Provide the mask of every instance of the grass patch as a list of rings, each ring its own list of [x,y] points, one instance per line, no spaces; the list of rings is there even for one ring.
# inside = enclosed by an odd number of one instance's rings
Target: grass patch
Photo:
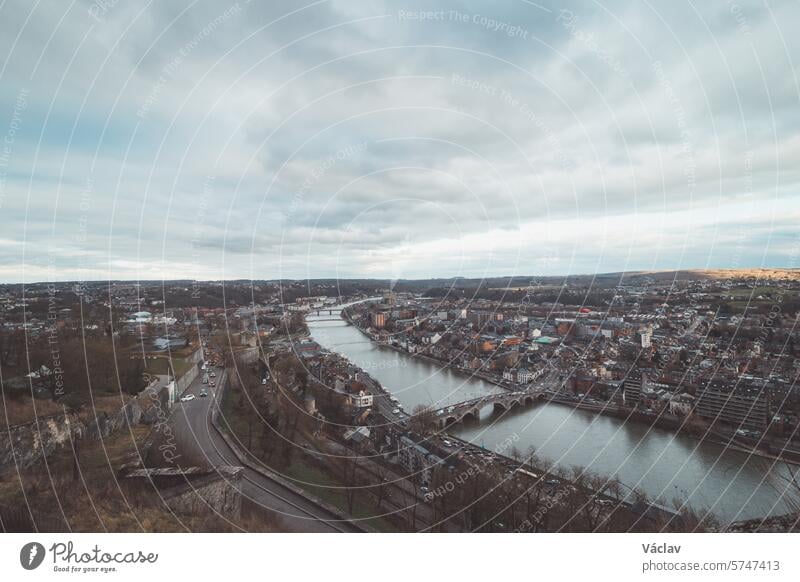
[[[224,429],[234,436],[237,441],[245,444],[248,442],[250,425],[247,419],[241,414],[239,404],[235,401],[239,398],[233,394],[234,390],[229,387],[224,393],[221,403],[221,408],[220,423]],[[254,422],[253,439],[258,437],[257,426]]]
[[[0,505],[5,509],[6,521],[11,523],[10,529],[26,529],[23,523],[12,523],[16,520],[33,519],[38,527],[48,531],[64,531],[70,529],[83,532],[100,531],[181,531],[185,529],[163,508],[141,499],[141,492],[131,489],[128,484],[116,481],[116,472],[123,463],[130,461],[136,450],[149,432],[149,427],[137,427],[132,432],[120,431],[101,441],[78,441],[79,479],[74,478],[74,456],[69,445],[32,467],[21,470],[18,475],[12,471],[0,476]],[[14,513],[14,508],[25,508],[24,512]]]
[[[329,472],[310,464],[304,459],[295,455],[290,466],[283,470],[283,474],[296,481],[295,484],[316,497],[337,508],[344,513],[348,514],[348,505],[345,490],[339,489],[341,483],[331,476]],[[400,530],[383,517],[374,517],[376,510],[374,504],[368,503],[364,496],[357,494],[351,515],[361,523],[380,532],[396,532]]]
[[[186,359],[174,357],[170,358],[165,356],[152,359],[145,360],[145,368],[148,373],[153,374],[164,375],[173,373],[177,377],[183,376],[194,364]]]
[[[29,397],[16,398],[12,399],[7,397],[0,399],[0,427],[6,428],[9,426],[28,423],[38,418],[64,413],[64,407],[56,403],[49,399],[40,399],[34,400]]]

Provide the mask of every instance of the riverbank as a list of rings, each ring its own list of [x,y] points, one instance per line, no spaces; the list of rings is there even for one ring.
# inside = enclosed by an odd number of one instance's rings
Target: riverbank
[[[387,348],[409,357],[423,360],[440,365],[458,374],[471,378],[476,378],[495,385],[507,391],[514,391],[514,388],[505,384],[500,380],[488,374],[483,374],[470,370],[466,370],[457,366],[452,365],[449,361],[442,360],[431,356],[427,354],[409,352],[395,345],[378,341],[364,329],[352,320],[346,312],[346,310],[342,310],[342,319],[351,325],[376,345],[382,348]]]
[[[714,442],[690,437],[684,432],[651,429],[652,422],[627,421],[607,411],[571,409],[567,406],[551,406],[547,403],[530,409],[520,408],[486,422],[459,424],[448,429],[448,433],[491,450],[515,435],[515,445],[521,451],[535,450],[538,457],[563,468],[581,467],[593,474],[613,476],[626,486],[640,490],[662,505],[671,506],[676,501],[702,513],[710,510],[723,524],[792,512],[800,498],[794,492],[775,485],[791,478],[790,466],[766,460]],[[496,393],[499,387],[473,375],[452,372],[441,363],[400,354],[401,350],[382,350],[378,342],[365,340],[363,332],[343,320],[315,323],[310,317],[308,322],[312,335],[320,334],[320,345],[337,353],[366,370],[410,410],[421,404],[428,406],[437,403],[453,404],[483,394]]]
[[[625,422],[635,422],[647,427],[656,427],[669,432],[684,435],[696,441],[706,442],[725,447],[752,456],[793,465],[800,465],[800,451],[782,450],[779,455],[774,450],[781,445],[768,441],[761,440],[754,443],[743,442],[742,438],[693,423],[687,423],[686,419],[664,413],[653,416],[627,408],[621,408],[615,405],[594,404],[573,400],[566,396],[561,397],[553,396],[547,401],[554,403],[593,413],[612,417]],[[422,353],[411,353],[398,346],[378,341],[369,333],[355,322],[344,308],[341,313],[342,319],[351,325],[375,345],[381,348],[387,348],[411,358],[425,361],[440,366],[460,375],[492,384],[502,389],[512,391],[516,389],[489,375],[477,373],[455,366],[449,362]]]

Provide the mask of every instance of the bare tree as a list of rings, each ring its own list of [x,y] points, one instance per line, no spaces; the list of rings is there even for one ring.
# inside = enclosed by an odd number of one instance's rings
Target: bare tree
[[[409,429],[413,432],[426,436],[433,433],[436,428],[436,416],[434,408],[420,404],[414,407],[412,414],[408,422]]]

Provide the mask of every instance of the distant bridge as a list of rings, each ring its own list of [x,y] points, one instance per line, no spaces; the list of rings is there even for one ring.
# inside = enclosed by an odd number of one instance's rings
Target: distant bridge
[[[341,309],[337,308],[319,308],[310,310],[306,314],[306,316],[314,316],[313,322],[338,321],[342,321],[341,313]],[[326,315],[330,317],[319,317]]]
[[[333,315],[334,313],[338,313],[342,311],[341,308],[335,307],[318,307],[314,309],[310,309],[306,312],[309,315]]]
[[[545,391],[526,391],[509,392],[487,395],[462,402],[457,404],[444,407],[435,410],[437,428],[443,429],[450,425],[467,420],[479,420],[481,409],[491,404],[496,412],[502,412],[517,407],[529,406],[545,397]]]

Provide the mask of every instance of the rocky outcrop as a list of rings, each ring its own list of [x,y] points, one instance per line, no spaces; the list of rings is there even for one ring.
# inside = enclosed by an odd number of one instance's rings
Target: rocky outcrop
[[[103,438],[121,429],[140,424],[144,416],[144,412],[138,399],[130,399],[116,414],[110,415],[105,412],[98,413],[88,424],[86,428],[86,438],[93,439],[98,439]]]
[[[114,412],[94,411],[89,408],[78,414],[61,414],[44,417],[32,422],[0,429],[0,472],[28,467],[61,448],[69,446],[73,438],[83,438],[95,440],[104,438],[118,431],[141,424],[154,425],[169,414],[170,402],[167,390],[155,380],[136,397],[132,397]],[[198,376],[199,368],[194,365],[178,382],[185,387]],[[199,349],[191,356],[191,360],[200,360]]]
[[[42,417],[32,422],[0,429],[0,472],[29,467],[63,447],[70,447],[73,439],[85,438],[92,440],[102,439],[119,430],[142,423],[155,422],[157,411],[146,399],[132,398],[115,413],[110,414],[102,411],[93,414],[86,411],[80,414],[64,414]],[[147,410],[143,409],[142,402],[146,402]]]
[[[46,416],[30,423],[13,426],[3,430],[3,438],[0,438],[0,471],[16,468],[24,468],[32,465],[43,457],[47,457],[55,451],[65,446],[69,446],[73,439],[82,437],[86,427],[77,416],[72,414]]]

